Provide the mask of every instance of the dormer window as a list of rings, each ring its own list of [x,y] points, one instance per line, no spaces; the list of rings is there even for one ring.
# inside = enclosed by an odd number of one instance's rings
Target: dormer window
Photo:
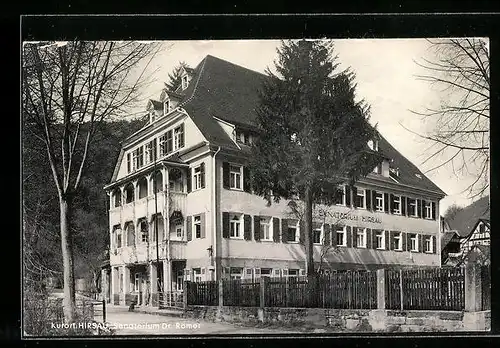
[[[369,140],[368,142],[368,146],[371,150],[376,151],[378,151],[378,141],[376,140]]]
[[[182,84],[181,82],[182,88],[182,90],[185,90],[188,86],[188,75],[184,75],[182,78]]]
[[[164,115],[165,115],[169,113],[171,109],[171,104],[169,99],[168,99],[164,101],[163,107],[163,111]]]

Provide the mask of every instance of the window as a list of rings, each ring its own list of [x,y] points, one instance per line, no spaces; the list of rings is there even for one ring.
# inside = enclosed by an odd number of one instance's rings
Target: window
[[[402,237],[401,233],[395,233],[393,239],[393,249],[396,250],[402,250]]]
[[[408,204],[409,210],[408,212],[409,216],[412,216],[416,217],[417,215],[417,200],[412,198],[407,198],[408,200]]]
[[[230,165],[230,188],[235,189],[242,189],[242,175],[241,170],[242,172],[242,166]]]
[[[193,274],[194,282],[200,282],[202,281],[201,268],[193,268]]]
[[[234,215],[232,219],[230,221],[230,237],[235,238],[241,238],[242,236],[241,232],[242,228],[241,226],[242,224],[241,219],[241,215]]]
[[[250,144],[250,135],[248,133],[244,133],[244,137],[243,142],[246,144]]]
[[[230,278],[233,279],[240,279],[242,278],[242,274],[243,270],[241,267],[231,267],[230,270]]]
[[[145,162],[146,164],[154,162],[154,161],[156,158],[156,151],[155,140],[153,140],[151,141],[145,145]]]
[[[184,147],[184,128],[182,123],[180,126],[175,128],[174,131],[174,150],[177,150],[183,147]]]
[[[194,169],[193,180],[193,190],[197,190],[202,188],[202,179],[201,166],[199,166]]]
[[[261,268],[260,271],[261,276],[271,276],[272,274],[272,269],[270,268]]]
[[[131,155],[130,153],[127,153],[127,171],[129,174],[132,170]]]
[[[113,227],[114,240],[115,248],[121,248],[122,246],[122,231],[120,225],[117,225]]]
[[[131,291],[139,292],[140,288],[139,290],[140,280],[140,273],[135,273],[134,282],[134,289]]]
[[[183,226],[181,225],[177,225],[175,228],[176,233],[176,237],[178,238],[182,238],[183,236]],[[195,219],[196,221],[196,216]],[[201,228],[200,231],[201,233]]]
[[[143,167],[144,163],[144,148],[141,146],[134,151],[135,153],[135,169],[138,169]]]
[[[357,189],[357,194],[355,198],[356,207],[361,208],[366,208],[366,191],[363,189]]]
[[[356,242],[357,247],[367,248],[366,247],[366,229],[364,228],[357,228]]]
[[[294,242],[298,241],[297,230],[297,226],[290,226],[289,224],[287,231],[287,240],[290,242]]]
[[[183,274],[183,270],[179,270],[181,271],[177,271],[176,282],[176,290],[178,291],[182,291],[183,289],[183,285],[184,279]]]
[[[401,214],[401,196],[394,195],[393,198],[393,213],[396,214]]]
[[[195,238],[201,238],[201,215],[200,217],[199,215],[194,217],[194,226]]]
[[[336,230],[336,244],[339,246],[347,246],[346,229],[346,227],[344,226],[338,226]]]
[[[275,269],[274,272],[273,276],[275,277],[279,277],[280,275],[280,269]]]
[[[483,234],[485,233],[485,226],[482,222],[479,226],[479,231],[482,235]],[[481,236],[484,237],[484,236],[485,235]]]
[[[376,243],[376,249],[385,249],[385,232],[383,231],[379,231],[375,233]]]
[[[411,234],[409,235],[410,239],[410,251],[417,252],[418,252],[418,235],[416,234]]]
[[[143,220],[140,223],[141,237],[141,241],[142,243],[146,243],[148,242],[149,228],[147,221]]]
[[[182,86],[181,85],[182,89],[182,90],[186,89],[188,85],[188,75],[184,75],[182,78],[182,84],[181,82]]]
[[[289,269],[288,272],[288,276],[291,277],[297,277],[299,274],[299,269]]]
[[[168,99],[164,101],[163,108],[164,115],[168,114],[171,110],[171,106],[170,99],[169,101]]]
[[[337,194],[335,197],[335,204],[340,205],[344,205],[346,204],[345,199],[346,201],[346,190],[345,186],[342,186],[342,188],[338,188]]]
[[[424,217],[427,219],[432,219],[432,202],[428,201],[424,201],[425,203],[425,213]]]
[[[134,223],[130,222],[127,225],[126,229],[127,233],[127,246],[134,246],[135,244],[135,232]]]
[[[316,244],[322,244],[321,238],[322,236],[322,230],[320,229],[316,229],[314,230],[313,231],[313,243]]]
[[[431,253],[433,249],[432,241],[432,237],[428,236],[426,236],[424,240],[424,251],[427,253]]]
[[[376,192],[375,197],[375,203],[376,211],[380,212],[384,212],[384,194],[381,192]]]
[[[269,217],[262,217],[261,216],[260,221],[261,240],[265,240],[270,241],[273,239],[272,234],[271,227],[272,229],[271,218]]]

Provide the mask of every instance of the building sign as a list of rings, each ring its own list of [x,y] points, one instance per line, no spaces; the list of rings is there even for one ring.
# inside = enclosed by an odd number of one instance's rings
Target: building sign
[[[359,222],[365,222],[381,224],[382,223],[380,218],[379,217],[371,216],[362,216],[354,215],[349,212],[350,213],[334,212],[327,212],[328,215],[333,218],[339,220],[347,220]]]

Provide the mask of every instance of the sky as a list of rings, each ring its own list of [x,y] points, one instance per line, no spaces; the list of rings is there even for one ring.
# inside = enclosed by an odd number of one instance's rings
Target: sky
[[[429,169],[434,167],[438,161],[423,163],[429,153],[426,149],[430,145],[421,138],[405,129],[421,134],[431,131],[434,125],[430,121],[425,122],[411,111],[425,111],[426,107],[437,105],[439,92],[427,82],[418,80],[417,76],[426,72],[415,62],[421,62],[424,57],[433,58],[429,43],[424,39],[335,39],[334,44],[334,51],[338,56],[341,70],[348,67],[356,74],[356,97],[364,99],[371,107],[370,123],[377,124],[378,130],[394,147],[413,163],[448,195],[440,203],[440,213],[444,214],[446,208],[453,204],[464,206],[472,202],[463,191],[474,179],[473,175],[457,177],[451,168],[445,167],[426,173]],[[158,99],[164,82],[168,81],[168,74],[182,60],[194,69],[205,56],[209,54],[256,71],[264,73],[266,68],[273,70],[273,63],[277,56],[277,48],[281,45],[279,40],[219,40],[215,41],[164,41],[160,52],[151,62],[148,71],[154,73],[154,79],[144,94],[145,98]]]

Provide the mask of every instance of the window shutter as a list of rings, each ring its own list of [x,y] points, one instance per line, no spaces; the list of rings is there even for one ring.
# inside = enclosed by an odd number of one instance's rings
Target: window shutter
[[[421,199],[417,199],[417,214],[420,219],[422,216],[422,201]]]
[[[222,224],[223,232],[222,230],[223,238],[229,238],[229,232],[230,228],[229,219],[229,212],[223,212],[222,215]]]
[[[389,197],[391,198],[389,199],[390,205],[390,213],[394,213],[394,195],[392,194],[391,193]]]
[[[411,216],[411,212],[410,203],[412,199],[411,199],[408,197],[406,197],[406,212],[408,216]]]
[[[229,182],[229,163],[227,162],[223,162],[223,187],[227,189],[228,189],[230,185]]]
[[[433,221],[434,220],[436,220],[437,214],[438,214],[436,210],[436,202],[432,202],[431,205],[432,203],[432,210],[431,212]]]
[[[279,218],[274,217],[272,220],[273,226],[273,241],[275,242],[279,242],[280,240],[280,229]]]
[[[352,230],[352,247],[357,247],[357,235],[358,229],[357,227],[353,227]]]
[[[260,216],[254,216],[254,220],[253,218],[254,224],[254,239],[255,241],[259,241],[261,240],[260,229]]]
[[[248,167],[244,166],[243,169],[243,188],[245,192],[251,192],[251,183],[250,170]]]
[[[205,164],[203,161],[200,166],[201,183],[201,188],[204,189],[205,187]]]
[[[172,130],[170,130],[167,132],[166,143],[167,150],[165,154],[165,155],[171,153],[173,150],[173,145]]]
[[[288,231],[288,220],[286,219],[282,219],[282,225],[281,240],[283,243],[287,243]]]
[[[187,216],[186,219],[186,228],[187,240],[190,241],[192,240],[192,218],[191,216]]]
[[[389,195],[388,193],[384,193],[384,210],[387,214],[388,213],[390,212]]]
[[[390,232],[387,230],[383,233],[385,233],[384,240],[385,238],[385,250],[391,250]]]
[[[401,214],[404,216],[406,216],[406,211],[407,213],[406,206],[406,198],[405,196],[401,196]]]
[[[249,215],[244,215],[244,238],[245,240],[249,240],[253,239],[251,237],[251,216]]]
[[[368,228],[366,230],[366,248],[372,248],[372,229]]]
[[[205,213],[201,213],[200,216],[201,234],[201,238],[206,238],[206,226]]]
[[[436,253],[436,237],[434,236],[430,237],[432,238],[432,252],[435,253]]]
[[[184,124],[183,122],[180,126],[180,136],[179,134],[180,140],[180,146],[181,148],[184,147],[184,138],[185,140],[184,131]]]
[[[394,239],[395,231],[390,231],[390,243],[389,241],[390,246],[390,250],[394,250],[395,249],[394,246]]]
[[[424,251],[423,246],[424,239],[422,234],[418,234],[418,250],[419,252],[423,252]]]
[[[403,232],[401,233],[401,237],[402,251],[406,251],[412,249],[407,247],[408,239],[407,233]]]
[[[330,226],[330,233],[331,245],[335,247],[336,245],[337,247],[337,230],[338,226],[333,224],[328,226]]]
[[[193,170],[192,168],[188,168],[187,183],[187,191],[188,193],[192,191],[192,180]]]
[[[372,231],[371,229],[372,240],[371,247],[372,249],[376,249],[377,247],[377,240],[376,235],[382,230],[374,229]]]
[[[324,245],[329,246],[331,245],[330,225],[328,224],[324,224],[323,230],[324,232]]]
[[[366,204],[366,209],[368,210],[372,210],[372,191],[370,190],[365,190]]]
[[[351,206],[351,191],[350,186],[346,185],[345,186],[345,198],[346,206]]]
[[[375,211],[376,209],[376,197],[377,191],[373,190],[371,190],[371,197],[372,211]]]
[[[352,195],[352,205],[355,209],[357,207],[356,203],[357,199],[356,200],[357,196],[357,187],[353,186],[351,187]]]
[[[347,247],[352,247],[352,227],[350,226],[346,226],[346,241]]]

